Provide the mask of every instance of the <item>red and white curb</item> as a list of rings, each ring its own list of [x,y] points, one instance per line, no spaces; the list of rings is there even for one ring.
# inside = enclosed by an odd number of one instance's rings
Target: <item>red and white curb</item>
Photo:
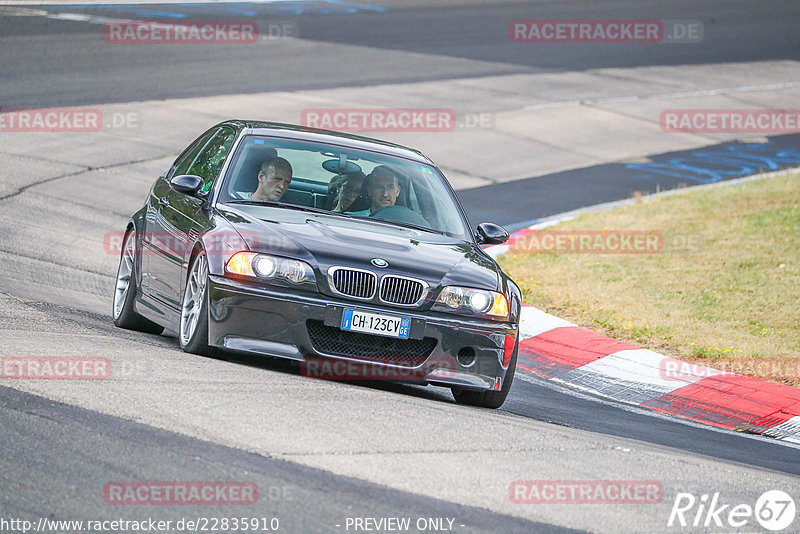
[[[764,380],[734,374],[691,364],[596,333],[527,305],[523,305],[520,321],[520,342],[517,369],[575,388],[621,402],[722,428],[767,436],[800,445],[800,389]],[[576,210],[513,233],[509,241],[522,238],[537,230],[567,219],[581,210]],[[486,253],[495,258],[508,250],[508,245],[486,246]],[[769,173],[758,177],[766,177],[777,173]]]
[[[533,307],[524,306],[521,313],[518,369],[585,391],[621,402],[723,428],[763,435],[800,444],[800,389],[772,382],[725,372],[691,364],[605,336],[555,317]]]
[[[520,340],[517,368],[565,385],[621,402],[723,428],[757,434],[800,444],[800,389],[772,382],[725,372],[684,362],[586,329],[527,305],[522,306],[520,324]]]

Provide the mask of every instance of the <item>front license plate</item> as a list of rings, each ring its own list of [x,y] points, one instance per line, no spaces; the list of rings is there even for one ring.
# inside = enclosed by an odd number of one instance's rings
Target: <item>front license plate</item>
[[[395,317],[381,314],[367,313],[349,309],[345,309],[343,313],[341,325],[341,330],[360,332],[404,339],[407,339],[409,334],[410,318]]]

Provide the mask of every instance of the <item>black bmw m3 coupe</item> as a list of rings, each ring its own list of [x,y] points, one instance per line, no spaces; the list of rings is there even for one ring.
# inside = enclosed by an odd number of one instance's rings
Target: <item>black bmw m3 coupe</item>
[[[368,138],[277,123],[231,120],[212,127],[186,148],[164,176],[157,178],[143,207],[132,216],[125,231],[113,302],[113,315],[116,326],[160,334],[165,327],[177,332],[183,350],[201,355],[221,350],[296,359],[310,375],[326,368],[329,377],[348,380],[387,379],[450,387],[457,402],[491,408],[501,407],[507,396],[516,366],[521,298],[519,289],[480,245],[505,243],[509,233],[492,223],[482,223],[473,231],[446,178],[430,160],[415,150]]]

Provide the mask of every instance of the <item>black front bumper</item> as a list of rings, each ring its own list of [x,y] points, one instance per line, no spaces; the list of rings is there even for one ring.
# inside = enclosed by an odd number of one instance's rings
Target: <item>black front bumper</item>
[[[510,358],[509,350],[518,333],[518,325],[466,318],[448,314],[377,306],[328,296],[318,293],[303,292],[212,275],[209,279],[209,344],[226,350],[287,358],[302,361],[304,370],[311,376],[320,371],[328,378],[358,380],[377,379],[427,383],[468,389],[499,390],[508,369],[502,363]],[[410,318],[409,340],[398,340],[375,335],[344,332],[339,329],[344,308]],[[459,363],[458,352],[475,356],[467,365]]]

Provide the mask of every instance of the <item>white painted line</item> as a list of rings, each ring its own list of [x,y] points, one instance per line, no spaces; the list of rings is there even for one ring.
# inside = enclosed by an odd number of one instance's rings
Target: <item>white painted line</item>
[[[642,97],[636,96],[628,96],[626,97],[611,97],[598,99],[595,103],[614,103],[623,102],[640,101]]]
[[[547,228],[554,225],[574,219],[575,217],[571,215],[562,215],[564,214],[552,216],[556,218],[548,218],[536,224],[531,225],[528,229],[534,229],[538,230]]]
[[[85,14],[71,13],[54,13],[43,15],[47,18],[57,20],[63,20],[75,22],[84,22],[92,24],[106,25],[112,23],[126,23],[130,22],[130,19],[117,19]]]
[[[558,327],[573,326],[577,326],[565,320],[554,316],[547,313],[534,307],[525,306],[521,309],[519,331],[520,340],[531,338]]]
[[[43,16],[47,14],[47,12],[42,10],[30,9],[23,7],[4,7],[0,9],[0,16]]]
[[[572,100],[570,101],[559,101],[548,103],[531,105],[523,107],[523,110],[531,110],[553,108],[558,107],[562,107],[579,106],[584,105],[584,101]]]
[[[648,349],[630,349],[615,353],[581,367],[583,369],[598,372],[623,380],[628,380],[633,382],[655,386],[666,393],[676,390],[701,380],[705,376],[686,374],[677,379],[666,376],[668,363],[678,361]]]
[[[701,377],[688,376],[677,378],[669,378],[664,375],[665,360],[672,360],[664,355],[645,349],[621,351],[604,357],[572,370],[565,374],[562,379],[570,383],[575,383],[586,389],[623,402],[638,404],[669,393],[698,381]]]
[[[765,431],[763,434],[767,436],[783,440],[790,441],[797,443],[800,443],[800,416],[795,416],[787,421]]]

